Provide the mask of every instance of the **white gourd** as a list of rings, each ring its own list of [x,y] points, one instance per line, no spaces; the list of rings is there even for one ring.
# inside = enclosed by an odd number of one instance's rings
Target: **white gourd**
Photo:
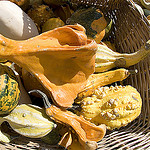
[[[25,40],[32,37],[37,36],[39,34],[36,26],[32,19],[18,6],[16,4],[9,1],[0,1],[0,34],[1,34],[8,38],[15,40]]]

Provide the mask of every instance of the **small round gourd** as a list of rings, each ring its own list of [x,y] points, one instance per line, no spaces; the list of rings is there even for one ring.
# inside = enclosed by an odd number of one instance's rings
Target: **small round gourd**
[[[17,80],[17,78],[12,69],[6,65],[0,64],[0,115],[2,115],[9,114],[17,105],[20,98],[20,93],[19,86]]]
[[[87,33],[88,38],[94,39],[97,43],[101,43],[100,42],[103,38],[105,34],[105,29],[107,25],[107,22],[105,18],[104,19],[104,15],[100,10],[93,7],[89,7],[91,8],[81,8],[75,11],[70,18],[67,19],[66,23],[69,24],[77,24],[77,23],[82,25],[86,30],[86,35]]]
[[[52,18],[48,19],[43,25],[42,28],[42,32],[46,32],[47,31],[52,30],[59,27],[63,26],[66,24],[59,18]]]

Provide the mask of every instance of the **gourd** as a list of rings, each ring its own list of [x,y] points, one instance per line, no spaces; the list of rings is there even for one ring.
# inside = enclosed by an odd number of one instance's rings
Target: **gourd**
[[[100,10],[93,7],[89,7],[91,8],[81,8],[77,10],[72,14],[70,18],[67,19],[66,23],[69,24],[75,24],[79,23],[80,24],[86,29],[86,33],[88,37],[88,38],[92,38],[93,39],[98,43],[100,43],[100,42],[103,38],[105,34],[105,29],[107,25],[107,23],[106,19],[105,19],[103,14]]]
[[[22,7],[20,8],[24,10],[24,11],[29,8],[30,0],[18,0],[20,1],[14,0],[9,0],[9,1],[14,3],[18,5],[20,7]]]
[[[55,17],[53,12],[51,8],[47,5],[43,4],[39,5],[35,4],[36,5],[33,5],[31,9],[29,9],[27,13],[32,20],[33,20],[36,25],[37,25],[38,29],[49,19]]]
[[[140,0],[141,3],[146,9],[150,10],[150,2],[146,2],[146,0]]]
[[[13,3],[9,1],[0,1],[0,34],[1,34],[6,37],[11,39],[18,40],[24,40],[38,35],[39,34],[37,29],[33,21],[32,20],[20,7]]]
[[[117,67],[127,68],[131,66],[136,64],[142,60],[147,56],[149,55],[150,51],[150,47],[147,45],[150,45],[150,39],[145,45],[140,48],[137,52],[128,54],[123,54],[116,52],[112,51],[111,49],[106,46],[102,44],[98,44],[98,49],[96,53],[95,66],[95,72],[103,72],[111,69]]]
[[[63,21],[59,18],[51,18],[49,19],[43,24],[42,28],[42,32],[44,32],[57,28],[65,25]]]
[[[17,105],[19,101],[20,97],[20,91],[17,77],[11,68],[6,65],[5,65],[1,63],[0,64],[0,115],[5,115],[10,113]]]
[[[80,111],[75,110],[74,112],[78,115],[82,115],[85,119],[97,125],[101,124],[105,124],[109,130],[110,129],[119,128],[126,125],[138,117],[141,113],[142,101],[140,94],[135,88],[129,85],[125,86],[111,86],[110,87],[106,86],[97,88],[92,95],[79,100],[79,102],[77,99],[77,102],[80,106]]]
[[[8,134],[1,131],[1,126],[0,128],[0,142],[9,143],[11,140],[10,134],[9,136]],[[1,119],[1,118],[0,117],[0,119]]]
[[[54,14],[58,17],[65,23],[66,23],[66,21],[70,16],[71,18],[71,16],[74,11],[71,9],[69,4],[67,4],[63,5],[57,6],[57,9],[54,9]]]
[[[34,138],[40,138],[46,135],[53,130],[56,126],[56,124],[46,115],[45,110],[37,106],[29,104],[20,104],[22,105],[18,105],[10,114],[6,116],[1,118],[1,121],[6,121],[9,123],[13,130],[22,135],[27,137]]]
[[[103,73],[94,74],[90,75],[87,81],[87,83],[84,89],[84,90],[79,93],[78,93],[77,97],[78,99],[89,96],[92,94],[93,94],[94,90],[98,87],[100,87],[111,84],[118,81],[122,81],[127,78],[130,74],[131,73],[127,70],[123,68],[119,69],[115,69],[117,70],[108,71]]]
[[[49,5],[62,5],[66,3],[67,2],[69,1],[67,0],[44,0],[45,3]]]
[[[31,38],[27,40],[17,41],[6,38],[0,34],[0,57],[14,62],[24,68],[29,72],[33,74],[49,93],[53,100],[55,104],[64,107],[71,107],[78,93],[83,90],[88,78],[94,71],[95,56],[97,48],[97,43],[93,40],[88,39],[85,33],[85,29],[80,25],[69,25],[67,26],[63,26],[41,34],[38,36]]]
[[[102,125],[97,126],[85,120],[82,116],[80,117],[79,117],[75,114],[70,111],[67,110],[61,107],[56,107],[55,105],[51,105],[46,95],[41,91],[37,90],[33,90],[29,92],[31,93],[36,92],[42,95],[44,103],[46,109],[46,113],[49,117],[55,121],[66,125],[67,126],[71,127],[78,137],[79,140],[84,149],[90,148],[91,143],[92,144],[96,146],[94,147],[97,147],[97,143],[96,142],[100,141],[104,136],[106,132],[106,128],[105,125],[101,124]],[[66,146],[66,143],[68,146],[67,142],[71,140],[71,133],[66,133],[65,137],[63,138],[66,139],[62,141],[63,147],[64,145],[64,141]]]

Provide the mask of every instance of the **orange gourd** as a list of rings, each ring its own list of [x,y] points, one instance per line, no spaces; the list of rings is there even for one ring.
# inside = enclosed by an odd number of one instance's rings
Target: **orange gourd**
[[[4,58],[12,61],[24,68],[35,76],[41,83],[49,92],[55,104],[64,107],[71,107],[78,93],[82,91],[86,83],[89,76],[94,72],[95,58],[95,54],[97,49],[97,45],[95,41],[88,39],[85,33],[85,29],[80,25],[70,25],[61,27],[44,33],[40,35],[30,39],[21,41],[17,41],[6,38],[0,34],[0,58]]]

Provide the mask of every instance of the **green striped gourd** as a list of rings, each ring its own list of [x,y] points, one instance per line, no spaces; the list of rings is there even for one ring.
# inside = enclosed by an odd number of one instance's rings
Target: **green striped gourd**
[[[0,115],[2,115],[9,114],[17,105],[20,98],[20,92],[18,83],[17,78],[15,74],[11,68],[6,65],[2,64],[0,64]]]

